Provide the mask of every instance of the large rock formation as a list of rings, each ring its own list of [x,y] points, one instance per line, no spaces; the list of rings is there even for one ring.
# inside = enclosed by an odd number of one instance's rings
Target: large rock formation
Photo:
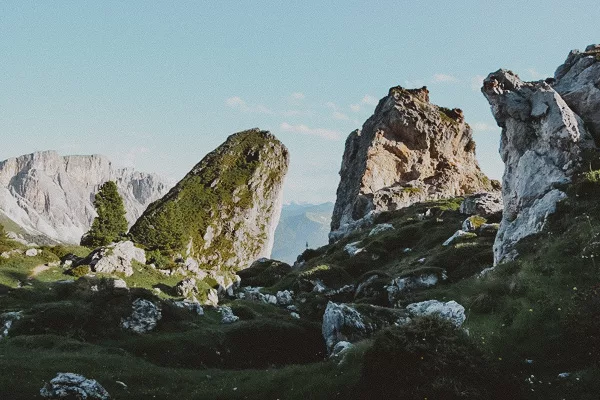
[[[475,144],[472,138],[472,130],[465,121],[461,110],[439,107],[430,103],[427,87],[411,90],[395,87],[390,89],[389,94],[380,101],[374,113],[365,123],[362,129],[352,132],[347,140],[340,173],[341,177],[331,225],[332,231],[331,240],[337,239],[336,230],[342,231],[373,212],[399,209],[420,201],[457,196],[492,189],[490,181],[479,169],[475,156]]]
[[[157,249],[174,254],[180,253],[197,260],[202,270],[234,271],[245,268],[258,258],[269,256],[273,245],[273,238],[281,210],[282,187],[289,161],[288,150],[269,132],[253,129],[231,135],[226,142],[209,154],[199,163],[165,196],[151,205],[131,229],[132,238],[150,249]]]
[[[579,171],[583,149],[595,147],[592,134],[600,134],[599,126],[600,93],[598,86],[600,79],[600,47],[591,45],[585,53],[571,52],[565,64],[557,69],[555,79],[533,82],[523,82],[512,71],[500,70],[490,74],[484,81],[483,93],[490,103],[492,112],[498,124],[502,128],[500,153],[505,165],[503,185],[504,212],[494,247],[495,263],[513,259],[517,254],[515,248],[516,243],[523,238],[541,231],[549,214],[555,211],[556,203],[566,196],[559,186],[570,182],[575,173]]]
[[[157,175],[138,172],[128,168],[117,168],[105,157],[99,155],[83,156],[61,156],[53,151],[44,151],[13,158],[0,162],[0,214],[22,228],[24,232],[30,236],[46,237],[58,242],[79,244],[81,236],[89,229],[96,214],[93,204],[94,195],[102,184],[109,180],[115,181],[123,198],[127,214],[126,216],[131,225],[142,213],[148,204],[164,195],[171,185]]]

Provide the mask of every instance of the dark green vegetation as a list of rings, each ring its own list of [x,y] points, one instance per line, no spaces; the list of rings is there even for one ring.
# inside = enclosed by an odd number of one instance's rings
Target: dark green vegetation
[[[185,253],[187,247],[191,242],[190,255],[200,259],[205,255],[214,264],[239,256],[234,249],[234,242],[238,239],[233,234],[243,226],[245,212],[257,206],[259,195],[269,196],[273,189],[280,184],[287,170],[287,151],[277,139],[267,132],[256,129],[238,133],[229,137],[226,142],[209,154],[198,164],[163,198],[151,204],[131,229],[130,233],[134,240],[150,250],[157,250],[164,254]],[[266,240],[266,234],[255,237],[246,237],[244,241],[248,255],[257,254]],[[208,240],[206,233],[227,219],[236,226],[227,226]],[[250,178],[263,176],[264,186],[250,187]],[[268,204],[266,209],[259,211],[265,215],[271,215],[272,204]],[[268,221],[254,221],[263,229]],[[210,241],[209,248],[205,249],[206,240]],[[213,260],[215,254],[219,256],[217,260]]]
[[[112,181],[108,181],[101,186],[98,192],[95,196],[94,203],[95,208],[98,215],[94,220],[90,229],[81,239],[81,246],[95,247],[104,246],[116,241],[127,233],[128,225],[127,221],[125,217],[126,213],[122,198],[119,194],[116,183]]]
[[[0,292],[0,310],[24,312],[24,318],[15,324],[8,338],[0,340],[0,385],[4,399],[32,399],[42,385],[59,371],[77,372],[98,380],[115,398],[246,399],[260,398],[311,399],[559,399],[596,399],[600,386],[600,267],[595,259],[600,257],[600,183],[587,173],[567,189],[569,197],[562,202],[543,232],[520,243],[520,257],[479,277],[480,271],[492,265],[492,235],[483,231],[447,246],[441,246],[467,218],[457,212],[461,199],[430,202],[379,215],[376,222],[392,224],[394,228],[371,236],[367,228],[337,243],[303,253],[299,268],[267,260],[240,273],[243,285],[265,286],[263,294],[293,289],[300,319],[294,319],[286,308],[243,300],[224,299],[241,321],[224,326],[216,309],[205,307],[205,316],[198,316],[172,305],[173,289],[180,277],[166,276],[146,266],[136,265],[132,277],[125,278],[131,290],[89,290],[92,285],[102,286],[101,277],[82,277],[72,284],[57,284],[52,281],[71,279],[57,267],[27,280],[34,265],[64,256],[65,248],[45,248],[39,257],[0,259],[0,275],[5,292]],[[320,323],[328,301],[351,303],[375,325],[392,316],[393,307],[430,299],[454,300],[465,306],[467,318],[462,330],[433,318],[414,319],[408,326],[387,328],[360,342],[343,356],[326,359]],[[119,329],[120,319],[129,313],[133,298],[146,298],[162,306],[163,318],[153,332],[137,336]],[[394,278],[434,275],[441,279],[436,286],[410,290],[390,301],[386,288]],[[363,283],[359,294],[334,290]],[[351,243],[363,250],[351,257],[344,248]],[[316,281],[328,287],[324,293],[312,291]],[[126,390],[115,381],[126,382]],[[28,282],[18,289],[17,281]],[[569,371],[568,378],[557,375]],[[472,219],[477,226],[483,219]]]

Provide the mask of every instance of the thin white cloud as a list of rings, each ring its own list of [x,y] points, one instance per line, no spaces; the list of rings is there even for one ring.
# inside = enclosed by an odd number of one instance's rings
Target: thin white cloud
[[[280,130],[287,132],[296,133],[320,137],[324,139],[331,140],[340,140],[341,136],[340,132],[334,130],[330,130],[321,128],[310,128],[307,126],[302,124],[296,125],[292,125],[286,122],[282,122],[280,126]]]
[[[295,92],[291,94],[292,99],[301,100],[305,98],[305,95],[301,92]]]
[[[337,110],[338,107],[337,106],[334,102],[328,101],[330,102],[325,103],[325,107],[329,108],[333,110]]]
[[[373,105],[375,105],[375,107],[378,103],[378,99],[373,96],[369,95],[365,95],[361,101],[362,104]]]
[[[361,108],[359,104],[352,104],[349,106],[351,111],[354,112],[358,112],[362,109]]]
[[[406,88],[420,88],[424,86],[425,86],[425,81],[418,79],[416,80],[405,80],[404,83]]]
[[[479,91],[482,86],[483,86],[483,82],[485,78],[486,77],[481,75],[477,75],[472,78],[471,79],[471,89],[474,91]]]
[[[141,146],[131,147],[128,152],[119,156],[119,163],[126,167],[135,168],[137,159],[140,155],[149,153],[151,151],[146,147]]]
[[[472,128],[475,132],[491,132],[499,130],[500,128],[495,125],[490,124],[483,122],[477,122],[470,124]]]
[[[452,75],[440,73],[436,74],[433,75],[432,81],[435,83],[453,83],[458,82],[458,79]]]
[[[339,120],[349,120],[349,117],[345,114],[338,111],[335,111],[332,116],[334,119]]]
[[[281,111],[281,115],[287,117],[292,117],[305,116],[312,115],[312,111],[308,110],[303,110],[292,109],[292,110]]]
[[[526,70],[528,73],[530,78],[534,80],[539,80],[547,78],[550,75],[542,73],[539,73],[536,69],[532,68],[530,68]]]
[[[259,104],[255,105],[250,105],[244,100],[238,96],[234,96],[226,99],[226,105],[234,109],[237,109],[245,113],[255,113],[268,114],[272,114],[272,110],[271,110],[263,105]]]

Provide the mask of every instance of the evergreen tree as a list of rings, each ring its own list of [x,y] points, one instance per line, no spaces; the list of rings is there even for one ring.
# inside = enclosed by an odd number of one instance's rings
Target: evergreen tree
[[[121,197],[118,192],[116,183],[112,181],[108,181],[100,187],[99,192],[95,195],[94,204],[98,215],[94,220],[90,230],[81,238],[81,245],[93,247],[104,246],[112,242],[116,241],[126,233],[128,228],[128,224],[125,217],[126,211]]]
[[[0,243],[1,243],[5,242],[7,238],[6,237],[6,232],[4,227],[1,223],[0,226]]]

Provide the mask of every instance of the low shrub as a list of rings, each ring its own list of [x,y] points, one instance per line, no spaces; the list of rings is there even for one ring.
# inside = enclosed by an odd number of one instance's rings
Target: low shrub
[[[426,317],[415,320],[405,327],[396,327],[383,330],[375,336],[373,346],[365,353],[361,382],[362,389],[369,398],[402,399],[442,399],[446,400],[457,399],[490,399],[505,398],[499,395],[504,385],[494,373],[494,368],[467,335],[449,322],[432,317]]]

